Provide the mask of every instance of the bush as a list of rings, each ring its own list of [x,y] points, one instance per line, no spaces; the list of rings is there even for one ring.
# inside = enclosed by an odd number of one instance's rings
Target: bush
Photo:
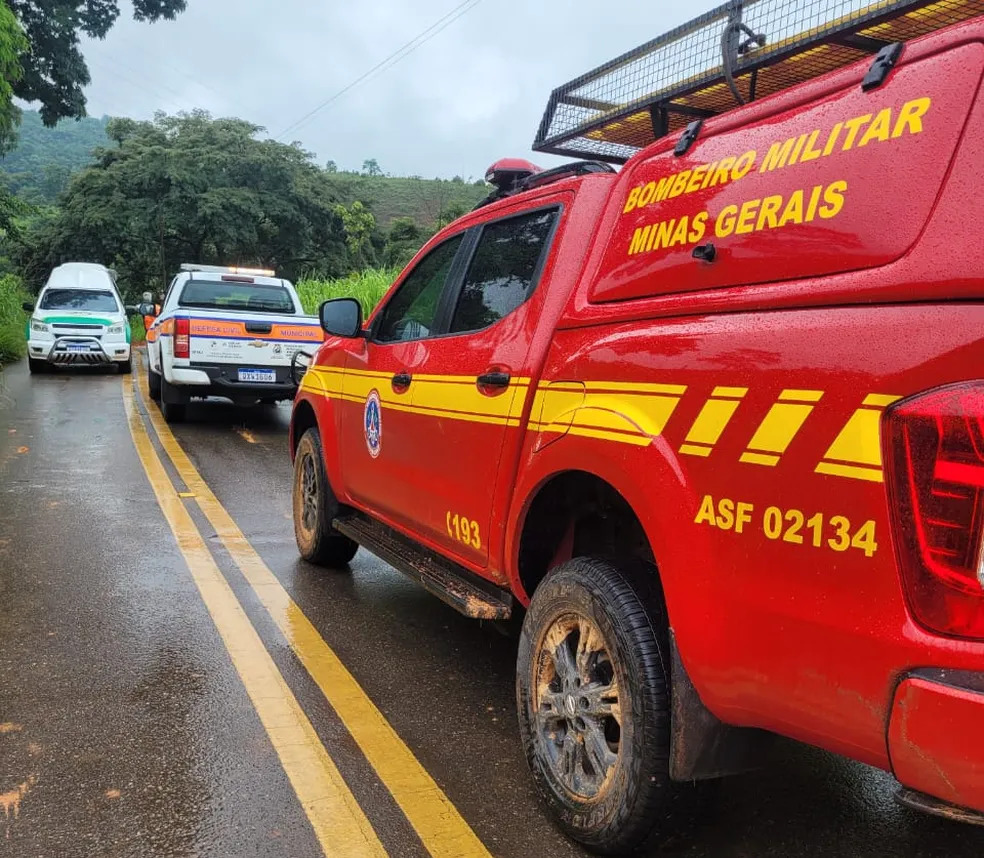
[[[352,297],[358,299],[362,306],[364,316],[368,316],[392,284],[400,272],[398,268],[391,269],[369,269],[336,279],[302,279],[296,287],[305,312],[312,315],[317,314],[318,308],[323,301],[341,297]]]
[[[0,364],[16,360],[24,356],[26,348],[26,332],[27,318],[21,306],[22,302],[29,301],[30,297],[24,292],[20,279],[12,275],[2,275],[0,279]]]

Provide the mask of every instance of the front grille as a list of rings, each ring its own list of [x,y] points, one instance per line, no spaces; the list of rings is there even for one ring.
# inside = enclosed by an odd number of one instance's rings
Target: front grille
[[[109,359],[104,353],[100,352],[78,353],[56,352],[51,355],[51,361],[57,364],[69,364],[78,363],[91,364],[108,363]]]
[[[103,330],[105,326],[98,324],[75,324],[55,323],[50,326],[54,329],[73,330]]]

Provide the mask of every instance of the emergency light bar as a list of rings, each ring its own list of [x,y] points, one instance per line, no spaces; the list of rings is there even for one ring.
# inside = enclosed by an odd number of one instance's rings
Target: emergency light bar
[[[746,0],[731,1],[553,90],[532,148],[536,151],[622,163],[652,142],[697,120],[708,118],[876,54],[894,43],[903,42],[984,13],[984,0]]]
[[[251,268],[235,266],[223,266],[186,263],[180,265],[180,271],[194,272],[221,273],[262,276],[267,276],[271,277],[276,276],[276,271],[269,269]]]

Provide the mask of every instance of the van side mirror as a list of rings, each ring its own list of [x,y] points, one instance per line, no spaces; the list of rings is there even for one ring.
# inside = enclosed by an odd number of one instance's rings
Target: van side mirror
[[[35,308],[35,304],[28,302],[22,302],[22,309],[26,312],[33,312]]]
[[[326,301],[321,304],[319,310],[320,323],[325,332],[330,335],[348,338],[362,337],[362,310],[360,302],[353,298],[339,298]]]

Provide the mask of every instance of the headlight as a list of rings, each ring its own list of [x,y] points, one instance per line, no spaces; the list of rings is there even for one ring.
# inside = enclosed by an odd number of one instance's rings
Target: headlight
[[[49,326],[41,321],[31,320],[31,331],[38,333],[49,333]]]
[[[125,331],[125,325],[121,323],[109,327],[108,332],[109,335],[123,335]]]

